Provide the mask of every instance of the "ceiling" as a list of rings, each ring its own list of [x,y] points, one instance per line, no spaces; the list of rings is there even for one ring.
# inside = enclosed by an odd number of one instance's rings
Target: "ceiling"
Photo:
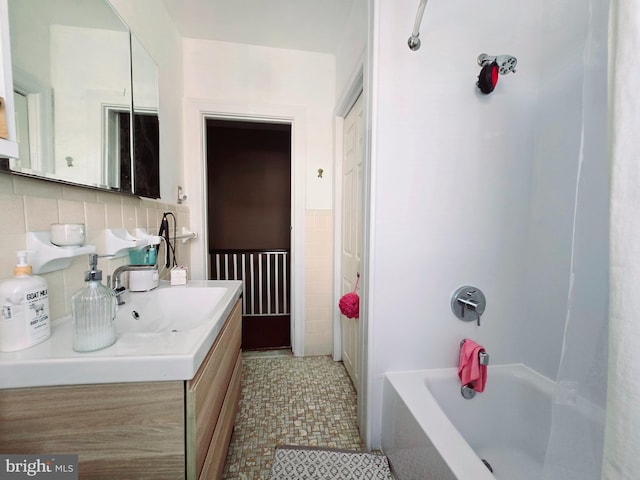
[[[181,36],[191,38],[249,44],[280,48],[335,54],[340,40],[344,32],[354,0],[163,0],[166,8]]]

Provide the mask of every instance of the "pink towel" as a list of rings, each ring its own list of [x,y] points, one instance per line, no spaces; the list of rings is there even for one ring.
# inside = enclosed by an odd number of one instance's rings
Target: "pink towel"
[[[481,365],[479,361],[479,352],[485,352],[484,347],[469,339],[466,338],[460,349],[458,375],[463,385],[471,384],[475,391],[479,392],[483,392],[485,387],[487,374],[487,369],[486,365]]]

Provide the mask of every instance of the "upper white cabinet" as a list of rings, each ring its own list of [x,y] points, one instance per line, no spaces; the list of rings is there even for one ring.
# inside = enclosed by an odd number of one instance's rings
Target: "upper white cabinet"
[[[0,158],[18,158],[18,145],[16,141],[16,131],[14,107],[13,84],[11,62],[10,41],[7,0],[0,0],[0,97],[2,97],[2,104],[0,107],[0,131],[6,130],[6,138],[0,138]]]

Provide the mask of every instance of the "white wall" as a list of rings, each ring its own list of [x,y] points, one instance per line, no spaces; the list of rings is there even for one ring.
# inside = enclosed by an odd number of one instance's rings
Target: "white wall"
[[[351,83],[363,72],[359,71],[364,67],[363,63],[365,59],[366,50],[368,19],[367,0],[354,0],[345,31],[342,36],[336,54],[336,106],[340,108],[340,102],[344,100],[344,97],[352,86]]]
[[[537,117],[534,148],[534,158],[531,181],[533,186],[529,210],[530,229],[528,239],[526,280],[522,285],[524,292],[530,292],[530,297],[535,298],[528,306],[526,319],[530,320],[522,325],[528,341],[522,344],[523,355],[532,360],[536,368],[551,378],[555,377],[559,359],[567,308],[572,243],[576,173],[578,162],[577,154],[580,146],[580,131],[582,95],[581,88],[582,67],[579,62],[573,61],[559,72],[549,73],[553,77],[542,83],[537,106],[533,112]],[[533,355],[543,344],[545,355]]]
[[[548,376],[580,385],[578,393],[601,407],[605,407],[607,356],[608,303],[609,164],[608,159],[607,128],[608,0],[573,1],[544,11],[543,24],[545,28],[543,50],[555,53],[544,71],[549,80],[541,85],[536,134],[536,172],[531,181],[537,187],[532,201],[527,291],[541,291],[546,302],[536,302],[530,310],[524,334],[527,339],[523,353],[531,365]],[[542,356],[536,346],[548,344],[554,345]],[[556,243],[549,242],[548,238],[558,238]],[[562,23],[558,19],[572,19]]]
[[[332,209],[333,134],[332,130],[335,75],[335,58],[331,55],[222,42],[184,39],[184,79],[185,97],[194,101],[211,102],[228,105],[230,109],[252,109],[267,111],[271,105],[274,110],[284,106],[303,109],[306,120],[306,166],[305,184],[307,209]],[[319,168],[324,169],[323,181],[319,181],[316,173]]]
[[[567,309],[575,197],[582,115],[581,52],[586,38],[585,6],[576,0],[565,8],[550,2],[432,2],[427,5],[421,29],[422,48],[414,53],[405,45],[415,19],[417,1],[377,0],[375,6],[372,86],[372,233],[369,244],[371,276],[368,303],[370,337],[369,406],[368,441],[375,447],[379,437],[381,378],[384,371],[456,366],[459,340],[469,336],[485,346],[493,363],[525,362],[555,379]],[[476,60],[479,54],[514,54],[518,59],[517,73],[501,76],[495,91],[484,97],[474,85],[480,70]],[[450,296],[457,287],[467,284],[482,288],[488,301],[481,327],[458,320],[450,311]],[[579,240],[606,257],[606,243],[590,244],[588,229]],[[594,127],[591,131],[604,146],[603,132]],[[606,214],[598,213],[597,226],[606,225]],[[603,185],[591,186],[600,197]],[[602,281],[593,290],[602,293]],[[603,158],[595,174],[602,173]],[[587,263],[584,277],[592,274]],[[576,61],[566,62],[567,53]],[[576,21],[578,27],[565,29]]]
[[[518,305],[526,262],[527,216],[531,162],[535,78],[526,60],[532,53],[531,41],[515,38],[522,25],[505,26],[486,3],[429,3],[421,27],[422,48],[414,53],[407,46],[417,8],[416,1],[376,1],[373,62],[372,231],[370,250],[372,279],[369,297],[371,423],[370,435],[375,443],[379,435],[378,417],[383,372],[391,370],[455,366],[460,338],[469,337],[484,345],[495,364],[521,361],[516,333],[526,314]],[[474,87],[480,70],[476,58],[482,52],[516,54],[522,63],[517,74],[501,77],[495,92],[486,97]],[[475,285],[485,293],[488,305],[480,326],[458,320],[450,310],[450,295],[461,285]],[[534,13],[532,4],[506,7],[516,19],[530,19]]]
[[[533,186],[529,214],[528,264],[525,290],[537,299],[529,304],[527,322],[522,326],[526,341],[522,345],[522,354],[532,366],[550,378],[555,378],[561,357],[569,303],[574,302],[572,315],[606,316],[607,297],[608,167],[606,156],[606,131],[607,1],[570,0],[561,4],[551,3],[542,12],[541,21],[540,52],[547,52],[537,64],[540,71],[540,86],[535,114],[534,158],[531,182]],[[570,291],[571,275],[575,275],[575,292]],[[589,35],[589,8],[594,22]],[[540,355],[540,346],[545,346],[544,355]],[[593,255],[583,255],[589,249]]]

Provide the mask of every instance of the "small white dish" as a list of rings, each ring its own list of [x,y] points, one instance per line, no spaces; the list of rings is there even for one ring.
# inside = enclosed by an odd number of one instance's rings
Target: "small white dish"
[[[50,240],[52,244],[63,247],[78,246],[82,246],[86,240],[86,228],[84,224],[78,224],[68,223],[66,224],[56,223],[50,225]]]

